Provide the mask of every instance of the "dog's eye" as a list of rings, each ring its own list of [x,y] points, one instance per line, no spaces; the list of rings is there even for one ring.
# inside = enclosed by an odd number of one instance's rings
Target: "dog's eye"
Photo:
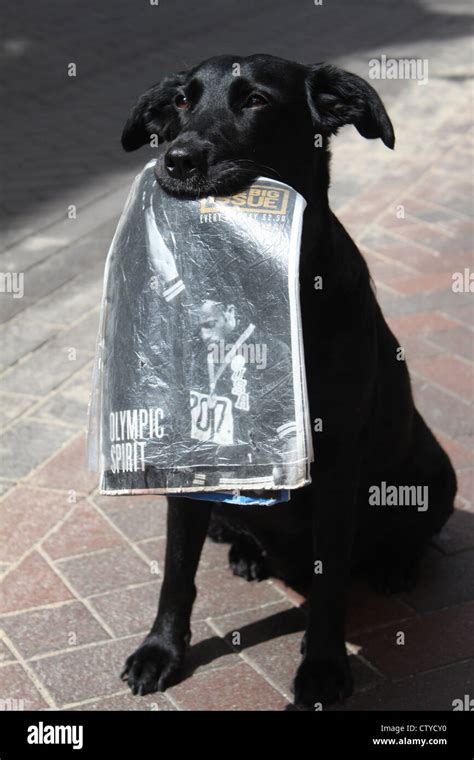
[[[257,93],[252,93],[247,99],[244,103],[243,108],[258,108],[263,106],[268,105],[267,99],[263,96]]]
[[[175,97],[175,104],[178,109],[182,110],[186,110],[190,108],[190,104],[188,100],[184,94],[180,93]]]

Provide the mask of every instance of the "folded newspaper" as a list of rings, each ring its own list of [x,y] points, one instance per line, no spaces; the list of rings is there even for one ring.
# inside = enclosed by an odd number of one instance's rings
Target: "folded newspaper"
[[[298,266],[304,199],[289,186],[263,176],[237,195],[188,200],[173,198],[160,189],[154,174],[154,161],[149,162],[134,181],[107,257],[89,413],[88,460],[90,469],[99,471],[101,494],[174,493],[240,503],[273,503],[288,499],[290,490],[309,484],[312,449],[300,317]]]

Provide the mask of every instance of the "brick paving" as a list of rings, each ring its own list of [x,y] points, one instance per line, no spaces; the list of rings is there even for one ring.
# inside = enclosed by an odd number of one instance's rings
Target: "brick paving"
[[[305,620],[298,595],[273,580],[251,585],[229,574],[225,547],[206,544],[200,565],[193,640],[184,681],[163,694],[133,699],[118,677],[124,658],[141,640],[154,615],[162,574],[165,538],[165,502],[160,497],[102,498],[84,463],[84,430],[105,255],[132,176],[148,159],[146,151],[128,157],[120,153],[117,142],[125,114],[139,91],[166,72],[219,52],[263,50],[303,61],[332,60],[368,78],[368,59],[381,55],[429,59],[430,83],[375,81],[394,123],[398,142],[395,153],[345,127],[333,144],[331,204],[359,244],[369,263],[382,307],[407,355],[418,406],[452,458],[460,479],[456,514],[426,554],[421,581],[412,593],[388,598],[374,594],[360,578],[352,584],[348,619],[348,644],[356,680],[356,695],[335,710],[451,709],[452,700],[474,690],[474,553],[473,340],[474,308],[472,292],[452,292],[452,274],[473,267],[471,171],[472,143],[468,90],[470,51],[467,24],[468,5],[407,2],[394,7],[388,2],[301,4],[239,2],[175,3],[134,9],[132,35],[129,5],[123,0],[99,10],[91,0],[65,7],[55,0],[36,8],[23,0],[7,7],[1,91],[16,83],[7,100],[11,128],[5,137],[4,188],[0,209],[6,216],[0,271],[25,272],[25,297],[1,294],[0,485],[0,698],[22,700],[25,709],[106,710],[282,710],[291,702],[291,680],[299,660],[299,644]],[[70,80],[64,72],[69,61],[78,63],[78,77]],[[77,219],[67,219],[68,205],[77,205]],[[405,633],[405,645],[396,645],[399,632]]]

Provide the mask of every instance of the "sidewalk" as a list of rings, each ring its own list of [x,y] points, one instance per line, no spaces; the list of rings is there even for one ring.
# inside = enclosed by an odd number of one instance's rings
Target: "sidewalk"
[[[406,354],[419,409],[453,459],[460,481],[456,513],[426,556],[421,582],[413,593],[390,597],[376,596],[361,580],[353,583],[347,636],[356,684],[355,695],[337,710],[451,710],[453,700],[474,693],[474,448],[472,419],[474,343],[473,293],[452,291],[452,273],[472,269],[472,119],[468,95],[470,43],[463,10],[423,12],[416,3],[406,3],[392,23],[392,5],[380,2],[372,26],[342,2],[315,27],[310,3],[287,17],[284,2],[263,2],[253,32],[246,1],[227,8],[224,43],[214,52],[209,20],[217,11],[216,1],[171,21],[176,41],[180,22],[195,33],[155,50],[154,27],[139,18],[143,37],[135,33],[119,66],[116,49],[127,40],[130,20],[124,2],[115,3],[105,28],[88,1],[84,12],[90,28],[90,50],[76,97],[55,67],[81,56],[84,18],[54,23],[43,14],[20,34],[12,11],[8,56],[31,43],[39,68],[31,73],[27,54],[10,114],[19,116],[28,96],[38,105],[37,121],[20,120],[6,147],[22,155],[18,166],[7,160],[9,197],[0,202],[9,219],[0,271],[25,272],[25,297],[0,294],[0,383],[0,571],[0,699],[15,700],[26,709],[173,710],[282,710],[291,702],[291,681],[297,666],[304,619],[297,596],[274,580],[251,584],[233,576],[227,566],[227,547],[207,542],[200,566],[188,677],[165,693],[134,699],[118,677],[124,660],[142,639],[154,617],[163,567],[166,508],[161,497],[99,497],[96,479],[85,470],[84,429],[106,251],[132,178],[150,157],[150,150],[127,156],[116,146],[123,120],[133,100],[169,60],[188,64],[226,48],[246,52],[256,48],[307,61],[328,58],[367,78],[367,61],[373,56],[428,57],[431,79],[425,87],[414,81],[373,81],[384,100],[397,133],[394,153],[346,127],[333,142],[331,205],[358,243],[369,264],[382,308]],[[356,23],[359,38],[368,39],[363,51],[348,43]],[[44,41],[49,33],[59,41],[48,57]],[[68,205],[77,205],[77,220],[67,219]],[[325,43],[316,53],[312,27]],[[232,648],[232,632],[240,632],[241,647]],[[405,646],[396,645],[399,631],[405,632]],[[50,3],[59,20],[60,7]]]

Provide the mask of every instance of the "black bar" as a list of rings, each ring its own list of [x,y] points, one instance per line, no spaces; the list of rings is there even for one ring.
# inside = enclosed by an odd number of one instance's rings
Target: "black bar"
[[[456,760],[471,760],[474,756],[474,722],[471,712],[316,712],[289,710],[280,714],[276,712],[84,712],[60,711],[0,712],[0,760],[16,760],[21,757],[129,757],[133,758],[166,755],[174,760],[174,755],[188,748],[193,751],[204,750],[225,758],[238,752],[240,756],[254,755],[257,747],[267,755],[275,745],[282,756],[286,745],[288,754],[305,756],[310,760],[331,758],[332,753],[350,753],[363,757],[389,757],[452,758]],[[61,740],[61,735],[49,727],[69,727],[69,737],[64,730],[64,736],[77,745],[44,743],[52,737]],[[29,743],[28,737],[44,741],[39,744]]]

